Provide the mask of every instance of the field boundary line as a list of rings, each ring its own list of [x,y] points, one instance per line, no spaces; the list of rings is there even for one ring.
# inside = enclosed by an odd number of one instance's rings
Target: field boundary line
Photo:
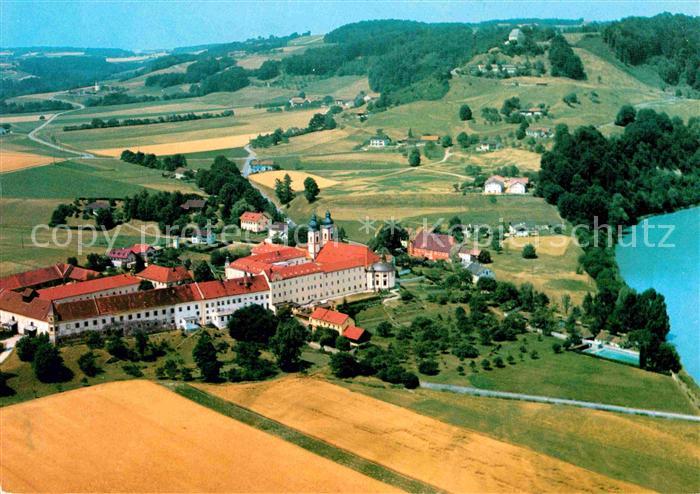
[[[700,416],[678,413],[636,408],[607,404],[552,397],[482,389],[479,388],[435,383],[420,381],[420,387],[425,389],[450,392],[475,396],[488,397],[542,403],[560,405],[566,405],[596,410],[615,412],[633,415],[637,415],[675,420],[683,420],[696,422],[700,422]]]
[[[403,474],[385,466],[362,457],[352,452],[331,444],[321,439],[303,432],[249,409],[206,392],[188,384],[171,382],[161,384],[170,390],[184,397],[216,412],[289,442],[306,450],[379,481],[411,493],[439,493],[444,492],[436,487]]]

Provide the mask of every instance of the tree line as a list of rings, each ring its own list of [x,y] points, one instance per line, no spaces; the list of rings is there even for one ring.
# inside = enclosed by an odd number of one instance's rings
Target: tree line
[[[90,123],[85,123],[78,125],[70,125],[62,127],[64,131],[87,130],[87,129],[106,128],[129,126],[145,125],[188,121],[206,119],[229,117],[234,115],[234,110],[227,110],[217,113],[206,112],[201,114],[196,114],[192,112],[184,114],[172,114],[155,118],[133,118],[120,120],[113,118],[106,120],[99,118],[93,118]]]
[[[562,217],[576,224],[589,226],[579,237],[586,249],[579,262],[597,282],[598,294],[588,297],[586,303],[594,315],[592,327],[593,332],[603,329],[629,334],[631,340],[639,343],[642,368],[659,371],[678,370],[680,363],[673,347],[664,342],[669,329],[665,303],[662,296],[652,291],[636,296],[620,279],[614,257],[614,246],[619,228],[634,224],[644,215],[667,212],[700,203],[700,120],[696,117],[690,119],[687,125],[678,117],[670,118],[665,114],[645,109],[632,116],[626,111],[623,118],[625,125],[623,135],[606,138],[593,126],[581,127],[571,134],[565,125],[557,126],[552,150],[543,154],[536,194],[557,207]],[[634,311],[645,315],[644,319],[630,324]],[[608,228],[613,230],[609,240]]]
[[[173,171],[179,168],[183,168],[187,167],[187,161],[185,156],[181,154],[177,154],[159,159],[156,155],[151,153],[147,154],[140,151],[134,153],[134,152],[128,149],[122,152],[120,158],[123,161],[130,163],[136,164],[150,168],[159,169],[169,171]]]

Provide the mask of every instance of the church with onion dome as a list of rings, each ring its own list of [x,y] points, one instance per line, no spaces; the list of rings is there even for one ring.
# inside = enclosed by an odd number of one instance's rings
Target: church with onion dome
[[[232,262],[226,267],[226,278],[231,279],[254,275],[264,275],[270,287],[270,306],[290,303],[306,305],[359,293],[389,290],[395,287],[396,273],[394,265],[384,257],[378,255],[365,245],[344,243],[338,239],[338,231],[329,210],[321,219],[314,213],[309,220],[306,249],[275,244],[262,243],[252,249],[251,255]]]

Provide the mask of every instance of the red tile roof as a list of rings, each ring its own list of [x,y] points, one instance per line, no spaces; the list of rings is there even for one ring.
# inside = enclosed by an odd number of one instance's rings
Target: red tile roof
[[[265,242],[261,242],[260,244],[254,246],[251,250],[251,254],[261,254],[269,252],[282,251],[289,249],[294,249],[304,254],[307,251],[279,244],[270,244]]]
[[[253,293],[264,292],[268,290],[269,286],[264,276],[252,276],[222,281],[213,281],[197,283],[198,289],[203,299],[211,299]]]
[[[49,267],[41,268],[0,278],[0,288],[4,288],[10,290],[15,290],[26,287],[34,287],[51,283],[61,282],[70,280],[75,281],[83,281],[100,276],[98,272],[62,263],[58,263]]]
[[[323,272],[321,266],[313,262],[310,262],[301,264],[285,266],[273,266],[269,267],[265,270],[270,280],[275,281],[284,280],[293,278]]]
[[[151,264],[143,270],[136,274],[138,277],[146,280],[163,283],[174,283],[186,281],[193,279],[190,273],[184,266],[167,267]]]
[[[126,294],[77,301],[73,301],[55,304],[55,311],[58,320],[65,321],[84,319],[101,316],[164,307],[201,300],[202,296],[196,289],[195,284],[189,284],[153,290],[149,290]]]
[[[26,297],[17,292],[5,289],[0,289],[0,310],[6,311],[36,320],[46,321],[52,309],[52,305],[51,301],[39,299],[37,296],[30,297]]]
[[[257,274],[269,269],[276,263],[286,262],[295,259],[306,258],[306,252],[297,248],[281,246],[282,248],[265,250],[247,257],[240,258],[230,263],[229,267],[242,271]]]
[[[322,247],[316,258],[316,262],[322,265],[349,261],[353,261],[358,266],[367,267],[374,263],[379,261],[380,257],[371,250],[367,246],[354,244],[348,244],[332,241]]]
[[[108,252],[108,257],[111,259],[127,259],[133,253],[131,248],[118,248],[112,249]]]
[[[438,234],[420,230],[416,236],[412,241],[413,248],[446,253],[450,253],[455,243],[454,238],[448,235],[442,234]]]
[[[148,244],[135,244],[131,247],[131,251],[136,254],[142,254],[148,252],[148,250],[153,248]]]
[[[46,288],[37,291],[40,299],[52,301],[59,300],[71,297],[89,294],[116,288],[137,285],[139,284],[140,280],[134,276],[123,274],[118,275],[94,279],[87,281]]]
[[[361,340],[365,333],[365,330],[362,328],[354,326],[348,326],[343,332],[343,336],[347,338],[352,341],[356,342]]]
[[[240,217],[240,221],[255,222],[259,222],[262,220],[267,218],[263,213],[257,212],[244,212]]]
[[[309,318],[325,322],[330,324],[341,325],[345,323],[350,317],[346,314],[342,313],[328,309],[317,307],[313,312]]]

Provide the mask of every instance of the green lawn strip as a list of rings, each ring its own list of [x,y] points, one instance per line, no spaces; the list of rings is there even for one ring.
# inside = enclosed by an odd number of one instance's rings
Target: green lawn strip
[[[436,487],[411,478],[349,452],[263,416],[248,409],[219,398],[187,384],[174,383],[167,386],[171,390],[188,399],[222,414],[285,440],[311,452],[340,464],[375,479],[409,492],[440,492]]]

